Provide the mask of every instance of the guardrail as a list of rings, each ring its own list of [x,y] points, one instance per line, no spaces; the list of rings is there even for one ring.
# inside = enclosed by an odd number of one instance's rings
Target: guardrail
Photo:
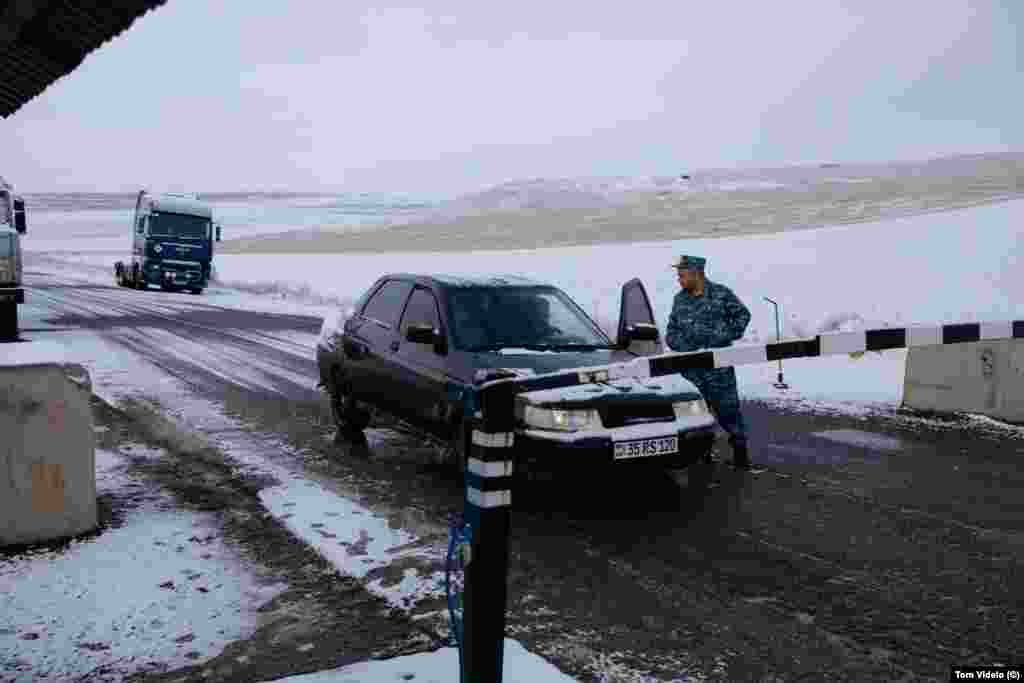
[[[1024,321],[1002,321],[875,329],[819,335],[811,338],[683,353],[676,352],[640,357],[623,363],[585,367],[540,375],[498,379],[480,385],[481,417],[474,426],[466,477],[465,521],[471,526],[471,559],[466,565],[461,680],[465,683],[498,683],[502,681],[511,497],[515,454],[514,398],[517,394],[544,389],[557,389],[624,378],[647,378],[676,374],[689,369],[706,369],[873,351],[1016,339],[1024,339]]]

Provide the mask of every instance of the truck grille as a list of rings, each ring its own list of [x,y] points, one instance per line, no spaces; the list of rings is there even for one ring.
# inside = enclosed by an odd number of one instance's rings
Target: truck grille
[[[675,413],[670,402],[653,402],[649,403],[637,402],[604,407],[599,410],[603,425],[607,428],[613,428],[636,424],[655,422],[670,422],[675,420]]]

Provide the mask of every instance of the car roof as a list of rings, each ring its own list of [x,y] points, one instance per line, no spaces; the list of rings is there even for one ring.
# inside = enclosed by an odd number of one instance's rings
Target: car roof
[[[411,280],[424,284],[431,284],[443,288],[472,287],[503,287],[526,286],[553,286],[548,283],[517,275],[498,274],[494,275],[458,275],[431,273],[432,274],[396,273],[385,276],[385,278]]]

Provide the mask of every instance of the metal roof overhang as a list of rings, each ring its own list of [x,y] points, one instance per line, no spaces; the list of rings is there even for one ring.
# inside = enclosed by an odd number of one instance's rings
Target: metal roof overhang
[[[131,26],[138,17],[164,4],[166,0],[89,0],[75,2],[64,0],[0,0],[0,119],[10,116],[60,78],[70,73],[79,66],[87,55]]]

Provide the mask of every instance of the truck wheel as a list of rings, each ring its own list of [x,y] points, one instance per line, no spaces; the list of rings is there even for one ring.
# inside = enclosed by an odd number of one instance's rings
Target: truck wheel
[[[368,426],[370,419],[369,413],[360,403],[352,393],[350,385],[343,377],[339,371],[335,370],[333,374],[330,393],[331,410],[338,432],[339,437],[358,435]]]
[[[0,303],[0,340],[16,340],[18,337],[18,317],[17,304],[13,302]]]

